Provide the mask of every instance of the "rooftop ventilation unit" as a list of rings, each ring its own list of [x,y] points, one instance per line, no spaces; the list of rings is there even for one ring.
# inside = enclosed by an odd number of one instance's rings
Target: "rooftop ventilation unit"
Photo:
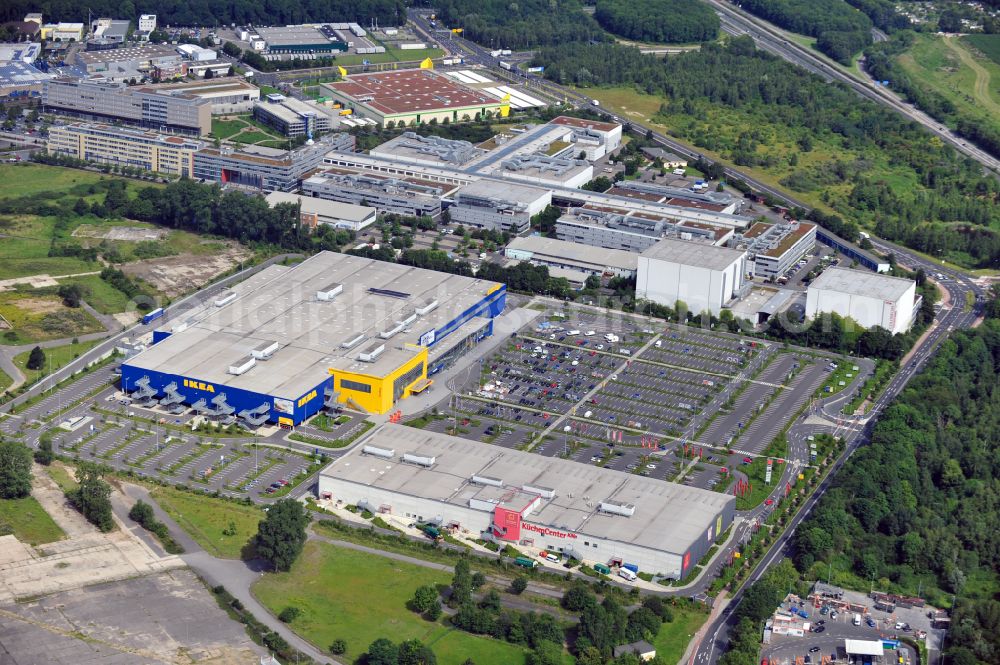
[[[526,485],[522,485],[522,490],[525,492],[535,494],[547,499],[551,499],[555,497],[555,489],[540,486]]]
[[[243,360],[240,364],[238,364],[229,366],[228,371],[230,374],[239,376],[245,373],[255,366],[256,362],[256,357],[251,356]]]
[[[363,351],[359,353],[358,359],[364,362],[370,363],[375,362],[380,355],[385,351],[385,344],[376,342],[368,347]]]
[[[345,341],[340,344],[342,348],[349,349],[355,346],[365,339],[365,335],[362,333],[358,333],[353,335]]]
[[[423,316],[429,313],[438,307],[438,300],[434,300],[421,307],[415,309],[416,315]]]
[[[215,300],[215,306],[220,307],[224,306],[232,302],[237,298],[237,294],[234,292],[226,292],[228,293],[221,294],[219,298]]]
[[[343,291],[343,284],[339,283],[332,283],[323,288],[324,289],[317,290],[316,295],[317,300],[322,301],[329,301],[339,294]]]
[[[599,509],[601,512],[629,517],[633,516],[635,512],[635,505],[627,503],[610,500],[599,502]]]
[[[280,344],[275,341],[268,341],[261,344],[257,347],[251,350],[250,354],[254,359],[261,360],[267,360],[280,348]]]
[[[470,478],[472,482],[481,485],[487,485],[497,487],[503,487],[503,482],[501,479],[487,476],[474,475]]]
[[[406,325],[397,323],[397,325],[390,329],[380,332],[379,335],[382,339],[388,339],[392,337],[404,329]]]
[[[432,455],[413,453],[404,453],[402,457],[402,461],[408,463],[428,468],[432,467],[436,461],[436,457]]]
[[[388,459],[394,457],[395,453],[394,449],[383,448],[371,445],[365,445],[362,450],[362,453]]]

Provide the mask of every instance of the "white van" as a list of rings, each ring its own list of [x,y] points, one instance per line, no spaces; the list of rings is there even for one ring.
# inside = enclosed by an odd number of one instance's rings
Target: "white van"
[[[861,618],[860,614],[855,613],[853,619],[853,625],[856,626],[860,626],[861,624]]]
[[[573,336],[578,335],[580,334],[580,330],[571,330],[567,332],[568,337],[569,336]]]
[[[636,580],[637,576],[634,572],[626,568],[620,568],[618,572],[618,576],[626,580],[631,582]]]

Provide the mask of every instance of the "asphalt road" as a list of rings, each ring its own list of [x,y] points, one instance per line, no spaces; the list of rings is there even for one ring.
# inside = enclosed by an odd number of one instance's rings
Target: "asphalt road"
[[[979,297],[985,293],[984,289],[969,277],[946,268],[896,245],[874,238],[872,243],[879,251],[895,253],[899,262],[913,269],[922,268],[929,274],[942,273],[947,279],[940,283],[948,290],[951,300],[950,307],[942,309],[938,317],[938,324],[927,336],[915,354],[899,371],[865,417],[842,417],[846,428],[842,434],[847,445],[845,454],[838,459],[821,484],[791,521],[788,528],[766,553],[762,563],[749,578],[749,583],[759,580],[769,567],[789,553],[789,544],[797,527],[808,515],[828,489],[833,478],[850,455],[869,440],[871,426],[885,407],[894,399],[921,368],[939,344],[955,329],[971,327],[979,316],[979,306],[965,308],[967,292]],[[733,611],[741,599],[747,584],[732,597],[728,606],[713,622],[705,632],[706,637],[694,652],[690,662],[699,665],[714,664],[727,648],[729,630],[735,623],[732,618]]]

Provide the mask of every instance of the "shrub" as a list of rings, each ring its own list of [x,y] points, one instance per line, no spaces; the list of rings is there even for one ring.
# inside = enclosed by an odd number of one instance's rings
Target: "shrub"
[[[297,607],[293,606],[285,607],[278,616],[279,620],[285,623],[289,623],[293,621],[301,615],[301,610]]]
[[[347,647],[346,641],[343,639],[335,639],[331,644],[329,648],[330,652],[335,655],[341,655],[346,653]]]

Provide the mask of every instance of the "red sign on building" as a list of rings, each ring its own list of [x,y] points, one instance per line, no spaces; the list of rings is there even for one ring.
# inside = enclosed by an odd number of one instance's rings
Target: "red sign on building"
[[[497,506],[494,510],[493,524],[497,527],[496,531],[503,539],[516,542],[520,540],[521,524],[521,511],[508,509]]]

